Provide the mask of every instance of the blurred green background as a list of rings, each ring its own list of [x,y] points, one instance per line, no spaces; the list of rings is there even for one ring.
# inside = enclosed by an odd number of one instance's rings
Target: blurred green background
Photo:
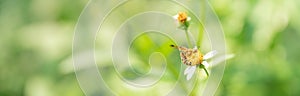
[[[300,67],[299,63],[300,53],[300,13],[298,9],[300,9],[300,0],[209,0],[209,1],[219,17],[221,23],[224,30],[228,52],[236,54],[236,58],[227,61],[223,79],[216,93],[217,96],[300,96]],[[80,96],[84,95],[78,84],[73,70],[72,59],[72,44],[74,28],[81,12],[88,1],[86,0],[1,0],[0,3],[0,90],[0,96]]]

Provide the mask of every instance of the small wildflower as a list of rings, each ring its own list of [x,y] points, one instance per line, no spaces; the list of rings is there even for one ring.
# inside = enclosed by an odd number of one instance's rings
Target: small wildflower
[[[189,18],[190,19],[187,15],[185,12],[179,12],[178,14],[174,16],[174,20],[175,19],[179,20],[177,21],[183,23],[187,21],[188,19]]]
[[[179,22],[179,28],[184,30],[188,30],[187,29],[189,26],[189,22],[191,19],[192,18],[188,17],[187,13],[183,12],[179,12],[179,13],[172,17],[178,22]]]
[[[209,59],[216,55],[217,54],[217,50],[216,52],[215,50],[207,53],[208,54],[202,55],[201,52],[196,48],[198,47],[194,47],[193,49],[186,48],[186,47],[171,45],[171,47],[177,48],[180,52],[181,60],[183,64],[187,65],[187,67],[184,72],[184,75],[188,75],[186,77],[187,80],[190,80],[194,73],[197,67],[199,66],[199,67],[204,69],[207,75],[208,75],[208,73],[205,66],[208,66],[209,65],[207,61],[207,59]]]

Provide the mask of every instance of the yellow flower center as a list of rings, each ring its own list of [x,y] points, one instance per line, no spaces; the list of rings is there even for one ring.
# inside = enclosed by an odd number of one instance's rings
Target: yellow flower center
[[[187,19],[187,14],[184,12],[180,12],[179,11],[177,20],[182,23],[186,21]]]

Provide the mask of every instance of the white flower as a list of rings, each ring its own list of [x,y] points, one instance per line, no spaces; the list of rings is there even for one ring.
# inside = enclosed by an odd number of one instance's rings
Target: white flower
[[[197,66],[196,65],[194,66],[187,66],[187,67],[184,72],[184,75],[188,75],[186,77],[187,80],[190,80],[193,75],[195,71]]]
[[[187,17],[189,16],[184,12],[180,12],[174,16],[173,17],[174,19],[181,23],[183,23],[187,21],[190,21],[191,19],[191,17]]]
[[[191,18],[189,17],[188,16],[186,12],[180,12],[174,16],[173,17],[176,21],[176,25],[177,25],[179,29],[186,30],[186,32],[190,24],[189,20],[190,22]]]
[[[190,80],[193,75],[194,74],[197,67],[198,66],[200,65],[195,65],[193,66],[189,66],[185,69],[184,74],[185,76],[186,74],[186,79],[189,80]],[[209,65],[207,61],[206,60],[211,58],[217,54],[217,51],[216,50],[209,52],[203,56],[203,61],[200,63],[204,65],[204,67],[208,66]]]

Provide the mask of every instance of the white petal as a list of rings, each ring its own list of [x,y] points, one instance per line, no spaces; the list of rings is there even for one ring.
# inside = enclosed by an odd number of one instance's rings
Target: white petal
[[[207,61],[203,61],[202,64],[206,67],[204,68],[208,68],[209,65]]]
[[[190,21],[192,19],[189,17],[187,17],[187,21]]]
[[[224,55],[216,58],[210,63],[211,65],[211,67],[217,66],[218,64],[222,64],[220,63],[224,61],[232,58],[236,56],[233,54],[227,54],[229,55]]]
[[[191,66],[190,70],[187,74],[187,75],[186,79],[189,80],[190,80],[194,73],[195,73],[196,67],[197,66]]]
[[[193,49],[196,50],[198,49],[196,45]]]
[[[174,17],[173,15],[173,19],[176,19],[176,21],[179,15],[177,13]]]
[[[187,66],[187,67],[184,72],[184,76],[185,74],[186,76],[187,72],[188,74],[192,66]]]
[[[213,51],[211,51],[204,55],[203,59],[205,60],[210,58],[216,55],[217,53],[217,51],[215,50]]]

